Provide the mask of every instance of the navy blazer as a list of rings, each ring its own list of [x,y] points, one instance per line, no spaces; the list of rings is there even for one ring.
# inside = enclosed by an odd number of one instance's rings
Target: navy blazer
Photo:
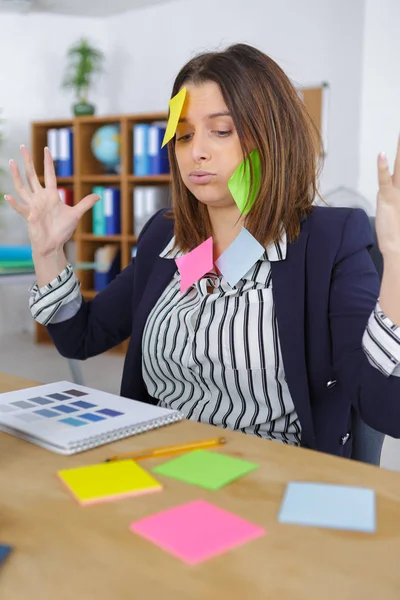
[[[373,243],[371,229],[367,215],[361,209],[314,207],[310,215],[303,220],[299,239],[288,245],[286,260],[271,262],[273,289],[284,368],[289,388],[302,428],[302,442],[304,446],[342,456],[351,456],[351,410],[359,411],[363,420],[373,428],[395,437],[400,437],[400,377],[387,377],[370,364],[362,348],[362,338],[370,315],[377,301],[380,285],[376,270],[368,251]],[[77,314],[66,321],[48,326],[48,330],[59,352],[67,358],[84,359],[101,353],[131,337],[125,360],[120,395],[150,403],[157,403],[147,392],[142,376],[142,335],[147,317],[176,271],[175,261],[158,257],[173,235],[173,220],[160,211],[146,224],[139,239],[136,257],[126,269],[90,302],[83,302]]]

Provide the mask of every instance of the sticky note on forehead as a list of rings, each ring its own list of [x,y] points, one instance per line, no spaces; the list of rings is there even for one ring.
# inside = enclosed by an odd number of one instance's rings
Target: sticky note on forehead
[[[257,149],[251,152],[248,158],[247,158],[240,164],[231,177],[228,182],[228,186],[232,196],[242,215],[247,214],[251,209],[253,205],[260,187],[261,177],[260,157]],[[250,197],[251,183],[251,173],[249,161],[251,161],[253,172],[253,187]]]
[[[184,87],[169,101],[169,117],[163,141],[161,147],[163,147],[172,139],[176,132],[177,127],[179,120],[186,96],[186,87]]]

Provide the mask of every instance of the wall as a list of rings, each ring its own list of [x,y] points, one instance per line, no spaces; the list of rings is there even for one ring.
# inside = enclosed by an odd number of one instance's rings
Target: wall
[[[168,106],[169,95],[174,78],[180,67],[194,54],[200,51],[225,47],[229,43],[246,42],[257,46],[274,58],[292,79],[300,84],[314,84],[327,80],[331,85],[329,120],[329,153],[326,162],[321,186],[324,192],[342,184],[355,188],[358,182],[359,138],[359,112],[361,85],[362,48],[364,13],[364,1],[326,0],[282,0],[278,2],[270,0],[204,0],[200,5],[194,0],[185,0],[134,11],[109,20],[113,52],[121,57],[112,76],[114,84],[113,106],[117,112],[131,112],[164,109]]]
[[[99,114],[166,110],[173,80],[178,70],[191,56],[199,51],[224,47],[230,43],[241,41],[256,45],[273,57],[296,83],[306,85],[328,81],[331,86],[329,118],[329,148],[321,184],[322,191],[328,191],[342,184],[355,188],[358,182],[360,105],[364,11],[364,0],[354,0],[350,3],[343,0],[282,0],[278,3],[268,0],[204,0],[200,5],[193,0],[178,1],[133,11],[107,19],[89,19],[43,15],[1,15],[0,66],[3,82],[0,102],[6,122],[5,131],[8,139],[3,156],[17,159],[19,144],[29,142],[31,120],[69,117],[73,97],[59,88],[67,47],[83,34],[100,44],[107,55],[107,73],[94,93]],[[11,288],[1,292],[0,333],[32,327],[24,294]],[[0,220],[5,224],[0,234],[2,243],[9,241],[23,243],[27,240],[25,223],[6,206],[0,212]],[[5,190],[13,190],[6,177]]]
[[[23,143],[29,146],[31,121],[40,119],[67,118],[71,115],[72,93],[59,88],[64,72],[66,48],[83,35],[88,36],[93,42],[98,43],[108,51],[108,38],[104,36],[105,20],[42,15],[24,15],[0,14],[1,33],[0,42],[0,70],[2,83],[0,94],[1,116],[4,120],[2,128],[7,138],[1,152],[1,166],[8,168],[8,158],[16,159],[21,166],[19,155],[19,146]],[[6,333],[33,328],[32,322],[28,309],[27,294],[23,285],[14,285],[0,288],[0,333]],[[0,207],[0,243],[26,243],[28,239],[26,225],[22,218],[5,204]],[[96,90],[96,102],[101,112],[107,112],[109,108],[109,96],[105,78]],[[0,191],[14,193],[10,177],[1,178]]]
[[[361,118],[359,190],[369,201],[369,211],[374,215],[376,204],[377,176],[376,162],[379,151],[385,151],[392,168],[396,153],[397,139],[400,133],[400,80],[399,76],[400,38],[399,30],[400,16],[400,2],[396,0],[385,0],[378,2],[371,0],[366,0],[366,7],[363,56]]]

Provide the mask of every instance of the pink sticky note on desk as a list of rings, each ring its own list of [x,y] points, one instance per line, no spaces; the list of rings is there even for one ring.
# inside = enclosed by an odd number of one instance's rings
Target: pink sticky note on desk
[[[202,500],[198,500],[166,510],[136,522],[131,523],[130,530],[144,537],[189,564],[194,565],[261,536],[266,533],[264,529],[207,502]]]
[[[202,278],[206,273],[212,271],[213,267],[213,241],[211,237],[187,254],[174,260],[175,261],[179,270],[181,279],[180,290],[182,294],[195,282]]]

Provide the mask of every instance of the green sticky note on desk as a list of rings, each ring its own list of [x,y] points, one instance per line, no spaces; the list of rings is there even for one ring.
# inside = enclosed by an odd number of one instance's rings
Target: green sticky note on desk
[[[163,475],[210,490],[217,490],[237,479],[258,468],[258,465],[244,460],[222,454],[204,450],[195,450],[160,465],[151,470],[155,473]]]

